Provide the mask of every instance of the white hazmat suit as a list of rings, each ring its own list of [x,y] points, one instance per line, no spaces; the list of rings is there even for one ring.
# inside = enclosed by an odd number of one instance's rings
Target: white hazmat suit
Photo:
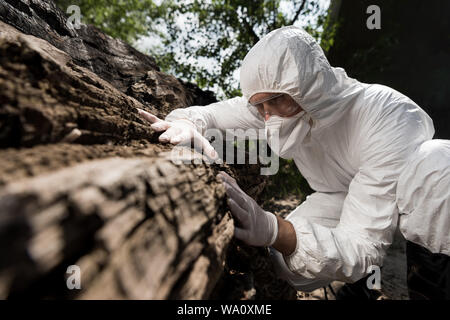
[[[188,119],[194,122],[200,119],[206,124],[206,128],[233,129],[265,128],[264,118],[246,102],[256,93],[287,93],[308,113],[297,124],[302,130],[294,128],[280,137],[280,155],[284,158],[292,158],[301,173],[315,192],[285,219],[294,225],[297,239],[296,249],[290,256],[284,257],[274,249],[270,249],[279,274],[299,290],[310,291],[335,280],[354,282],[367,275],[372,266],[381,266],[386,250],[391,243],[400,218],[400,229],[406,239],[423,246],[435,253],[450,254],[450,142],[446,140],[433,140],[434,128],[431,118],[412,100],[395,90],[383,85],[362,83],[347,76],[345,69],[331,67],[318,43],[303,29],[291,26],[278,29],[268,34],[253,47],[243,61],[240,77],[243,96],[212,104],[204,107],[198,106],[174,110],[165,120]],[[301,139],[297,139],[296,132],[302,132]]]

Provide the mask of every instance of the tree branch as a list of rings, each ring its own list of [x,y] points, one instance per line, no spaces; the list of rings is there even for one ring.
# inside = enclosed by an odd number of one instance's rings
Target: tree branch
[[[260,39],[257,34],[256,34],[254,30],[245,17],[242,18],[243,22],[246,28],[253,40],[253,45],[255,45]]]
[[[305,4],[306,4],[307,0],[303,0],[300,6],[295,15],[290,24],[293,25],[294,23],[298,18],[301,12],[304,8]]]
[[[278,12],[277,8],[274,2],[273,15],[274,15],[273,18],[272,26],[272,30],[275,30],[277,27],[277,20]]]

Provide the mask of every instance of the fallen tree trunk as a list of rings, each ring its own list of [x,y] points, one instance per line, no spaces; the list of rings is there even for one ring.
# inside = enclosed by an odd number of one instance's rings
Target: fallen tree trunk
[[[67,28],[65,15],[50,1],[36,0],[0,1],[0,57],[0,253],[0,298],[24,297],[82,299],[143,299],[272,298],[295,297],[295,292],[284,283],[275,279],[264,249],[249,248],[233,241],[233,222],[225,204],[223,186],[214,178],[219,170],[224,170],[235,176],[244,189],[255,198],[262,192],[266,179],[259,174],[259,165],[232,166],[205,163],[174,165],[170,160],[170,146],[158,144],[157,136],[137,114],[136,108],[145,109],[162,117],[173,109],[196,104],[208,104],[215,98],[192,85],[160,72],[153,59],[138,52],[121,41],[110,38],[91,26],[84,26],[79,30]],[[81,273],[81,290],[69,290],[66,282],[68,266],[79,266]]]
[[[84,289],[80,298],[106,298],[163,299],[172,295],[172,288],[192,264],[202,256],[209,268],[220,269],[224,258],[224,252],[233,234],[232,223],[229,217],[224,218],[223,189],[216,180],[214,170],[203,166],[176,166],[160,155],[155,158],[150,157],[128,159],[112,158],[87,162],[83,164],[9,184],[1,192],[0,199],[2,252],[8,259],[7,264],[1,266],[2,278],[16,279],[10,288],[0,288],[0,293],[24,291],[31,282],[43,283],[42,277],[61,266],[78,265],[82,271]],[[194,287],[191,282],[188,289],[195,293],[183,297],[192,298],[206,298],[210,292],[198,287],[209,282],[215,283],[216,279],[206,279]],[[42,294],[56,294],[57,292],[44,293],[48,289],[56,290],[59,285],[46,280],[44,287],[35,284]],[[10,237],[13,233],[17,235],[13,244]],[[221,276],[219,272],[212,272],[213,277]],[[58,281],[61,287],[65,286],[65,281]],[[0,281],[3,287],[9,281]]]

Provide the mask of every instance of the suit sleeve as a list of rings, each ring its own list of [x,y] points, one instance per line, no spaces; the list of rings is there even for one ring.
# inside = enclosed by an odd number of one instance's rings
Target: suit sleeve
[[[263,119],[256,110],[248,106],[245,98],[241,97],[238,97],[215,103],[205,106],[195,106],[177,109],[168,114],[165,120],[168,121],[173,121],[179,119],[187,119],[195,123],[198,131],[204,134],[205,130],[213,128],[221,130],[223,133],[228,129],[243,129],[241,130],[264,128],[264,123]]]

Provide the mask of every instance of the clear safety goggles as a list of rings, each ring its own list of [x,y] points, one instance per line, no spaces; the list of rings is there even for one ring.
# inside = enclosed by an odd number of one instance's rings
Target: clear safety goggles
[[[263,99],[253,103],[248,102],[248,108],[256,108],[263,118],[267,113],[269,116],[276,115],[282,117],[289,117],[295,114],[300,108],[299,106],[292,103],[287,103],[281,100],[285,95],[285,93],[280,93]],[[268,110],[264,110],[264,104],[266,105]]]

